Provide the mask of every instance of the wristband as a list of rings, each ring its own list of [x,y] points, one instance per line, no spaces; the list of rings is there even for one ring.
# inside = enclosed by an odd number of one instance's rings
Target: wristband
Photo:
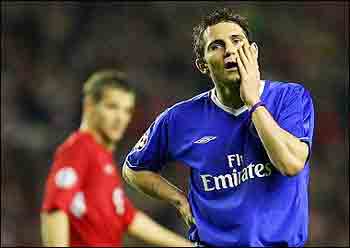
[[[263,103],[265,102],[260,101],[258,102],[252,106],[252,107],[249,112],[250,116],[251,116],[256,109],[261,106],[267,106]]]

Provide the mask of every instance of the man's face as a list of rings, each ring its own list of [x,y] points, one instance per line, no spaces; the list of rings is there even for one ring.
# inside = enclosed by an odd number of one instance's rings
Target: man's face
[[[127,128],[132,116],[133,111],[135,106],[135,98],[134,94],[120,88],[107,87],[103,91],[102,96],[100,101],[94,105],[93,110],[92,119],[93,117],[94,126],[96,130],[103,138],[109,142],[116,143],[122,138],[124,133]]]
[[[231,22],[222,22],[208,27],[203,34],[204,44],[204,59],[207,65],[211,77],[215,84],[219,84],[225,86],[235,84],[239,85],[240,79],[240,75],[237,63],[238,49],[243,46],[244,42],[248,42],[246,35],[242,28],[238,24]]]

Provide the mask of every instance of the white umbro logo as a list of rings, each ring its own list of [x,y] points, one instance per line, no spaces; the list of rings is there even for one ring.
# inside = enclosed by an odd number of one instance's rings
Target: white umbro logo
[[[194,142],[194,143],[199,144],[205,144],[211,141],[216,139],[218,137],[214,136],[205,136],[200,139]]]

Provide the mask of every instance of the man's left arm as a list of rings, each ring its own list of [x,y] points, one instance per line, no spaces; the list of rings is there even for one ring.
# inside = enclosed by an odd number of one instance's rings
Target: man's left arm
[[[306,162],[309,157],[313,127],[313,110],[311,98],[308,94],[304,94],[304,89],[297,90],[294,88],[284,103],[284,107],[282,115],[276,122],[266,107],[260,105],[252,111],[252,120],[265,149],[272,163],[283,175],[292,176],[296,175],[303,169]],[[258,51],[257,46],[254,42],[251,46],[247,41],[238,51],[239,55],[237,61],[241,77],[241,81],[240,94],[243,101],[250,109],[256,104],[261,101],[258,92],[260,79],[260,75],[258,63]],[[304,101],[307,110],[304,114]],[[305,137],[308,144],[302,141]]]
[[[252,114],[252,120],[261,140],[266,151],[271,161],[276,168],[284,175],[293,176],[299,173],[304,167],[306,160],[308,157],[309,149],[307,144],[288,132],[281,128],[271,115],[268,110],[264,107],[258,107]]]

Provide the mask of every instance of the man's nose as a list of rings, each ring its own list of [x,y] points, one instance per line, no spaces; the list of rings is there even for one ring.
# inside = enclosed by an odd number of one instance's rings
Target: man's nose
[[[236,54],[238,50],[236,46],[231,42],[228,42],[226,45],[225,57],[228,57],[232,55],[236,55]]]
[[[121,111],[120,110],[116,116],[115,115],[115,120],[120,123],[125,122],[127,118],[126,114]]]
[[[115,112],[114,119],[115,122],[120,122],[120,121],[122,117],[121,118],[121,114],[122,113],[118,112],[116,114]]]

